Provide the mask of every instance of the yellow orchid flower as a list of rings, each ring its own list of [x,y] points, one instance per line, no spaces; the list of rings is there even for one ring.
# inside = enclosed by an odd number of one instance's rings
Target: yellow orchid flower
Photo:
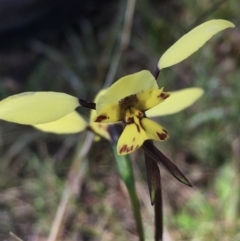
[[[137,73],[123,77],[109,88],[96,100],[96,107],[97,115],[95,119],[96,122],[105,123],[111,123],[121,121],[123,121],[125,128],[117,143],[117,150],[119,155],[128,154],[134,151],[138,148],[143,145],[144,141],[149,139],[163,141],[168,138],[168,133],[162,126],[151,120],[146,116],[155,116],[175,113],[191,105],[203,94],[203,90],[199,88],[191,88],[175,92],[172,94],[163,91],[163,88],[159,88],[156,81],[151,73],[146,70],[144,70]],[[129,87],[129,83],[132,88],[131,90]]]
[[[163,54],[158,63],[157,70],[154,76],[148,71],[144,70],[134,74],[123,77],[110,87],[104,94],[100,96],[96,103],[97,116],[95,122],[110,123],[120,121],[124,122],[125,126],[124,130],[118,142],[117,146],[118,154],[127,154],[132,152],[141,146],[148,139],[163,141],[168,138],[168,133],[163,127],[147,118],[147,116],[151,116],[163,114],[171,114],[181,110],[191,104],[183,101],[192,98],[194,103],[194,96],[202,95],[202,90],[199,89],[192,93],[192,97],[188,96],[189,93],[179,92],[169,101],[165,101],[171,94],[163,91],[163,88],[159,89],[156,80],[161,69],[171,66],[180,62],[188,57],[195,52],[214,35],[220,31],[234,26],[231,22],[219,19],[217,20],[211,20],[199,25],[181,38]],[[158,105],[163,102],[162,109]]]
[[[91,130],[98,135],[108,140],[111,140],[107,130],[108,126],[107,124],[103,123],[94,122],[97,116],[97,111],[91,108],[89,123],[85,121],[83,117],[76,111],[68,112],[73,109],[79,104],[79,100],[75,97],[63,93],[51,92],[27,92],[8,97],[0,102],[0,119],[20,124],[32,125],[34,127],[42,131],[58,134],[71,134],[78,133],[87,129]],[[203,91],[198,88],[189,88],[179,91],[173,92],[171,98],[167,99],[164,103],[151,109],[146,112],[149,117],[164,115],[178,112],[194,103],[194,101],[199,98]],[[99,98],[101,101],[101,95],[105,94],[107,90],[101,90],[94,101],[98,103]],[[181,99],[184,100],[176,106],[174,104],[176,99]],[[151,83],[156,87],[156,82],[152,83],[151,80],[149,83]],[[142,75],[138,75],[135,77],[139,77]],[[128,79],[128,77],[124,77],[124,79]],[[64,107],[68,105],[68,108]],[[146,77],[145,74],[142,76]],[[60,118],[59,116],[64,116]]]
[[[198,26],[178,40],[174,45],[167,50],[159,60],[157,73],[153,77],[149,71],[143,71],[133,75],[125,76],[103,93],[95,103],[88,102],[70,95],[64,93],[50,92],[27,92],[8,97],[0,102],[0,119],[21,124],[32,125],[45,131],[51,131],[57,133],[73,133],[81,131],[86,128],[87,125],[81,117],[74,110],[79,106],[83,106],[92,109],[97,109],[97,122],[106,122],[108,123],[121,120],[128,124],[126,128],[134,140],[135,136],[134,131],[134,125],[140,133],[138,141],[132,141],[130,145],[125,143],[129,138],[124,132],[119,141],[118,149],[119,153],[128,153],[139,147],[146,139],[157,139],[164,140],[169,137],[165,129],[145,117],[146,114],[150,116],[157,115],[158,110],[153,108],[162,102],[164,107],[164,100],[168,98],[170,94],[162,91],[164,89],[159,89],[155,80],[161,69],[171,66],[185,59],[197,50],[216,33],[227,28],[235,26],[231,22],[224,20],[212,20]],[[172,104],[169,109],[170,101],[165,107],[165,114],[175,113],[173,106],[180,110],[180,102],[176,105]],[[103,125],[95,124],[91,124],[90,128],[97,129]],[[67,122],[69,127],[65,128]],[[181,108],[185,108],[184,103]],[[125,83],[124,85],[117,83]]]

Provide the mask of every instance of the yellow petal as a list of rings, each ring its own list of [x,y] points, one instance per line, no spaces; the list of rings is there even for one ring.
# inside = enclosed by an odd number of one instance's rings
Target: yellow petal
[[[44,132],[48,132],[58,134],[71,134],[80,132],[86,129],[87,125],[86,121],[75,111],[74,111],[69,114],[61,118],[56,121],[51,122],[44,124],[34,125],[32,126]]]
[[[144,129],[143,129],[139,119],[135,115],[134,119],[134,123],[128,124],[125,127],[118,141],[117,146],[117,150],[119,155],[123,155],[128,154],[134,151],[141,146],[142,146],[143,142],[147,139],[147,136]]]
[[[123,111],[121,114],[120,109],[118,102],[117,104],[112,104],[105,106],[99,111],[94,120],[94,122],[111,123],[116,122],[122,119],[123,119],[124,115]]]
[[[96,110],[92,109],[91,108],[90,115],[90,123],[95,121],[96,117],[97,117],[97,113]],[[100,96],[104,94],[106,91],[106,89],[103,89],[102,91],[101,89],[95,97],[93,102],[95,103],[98,102]]]
[[[64,93],[52,92],[27,92],[11,96],[5,99],[0,102],[0,119],[21,124],[26,124],[33,125],[46,123],[54,121],[72,112],[79,104],[77,98],[70,95]]]
[[[185,59],[196,51],[201,47],[214,35],[220,31],[234,26],[235,25],[230,22],[225,20],[210,20],[198,26],[186,34],[182,37],[163,54],[158,64],[159,69],[162,69],[171,66],[180,62]]]
[[[95,122],[94,122],[97,117],[97,113],[96,110],[91,109],[90,116],[90,122],[89,126],[92,131],[104,138],[108,140],[110,140],[110,137],[108,132],[107,129],[108,124],[103,124]],[[99,92],[96,96],[94,100],[95,104],[97,102],[100,96],[106,92],[106,89],[104,89],[100,91]],[[100,139],[99,136],[96,136],[95,139],[97,142]]]
[[[89,126],[92,130],[94,132],[98,135],[108,140],[110,140],[110,136],[107,130],[108,124],[104,124],[93,122],[92,121],[89,125]]]
[[[146,112],[146,116],[149,117],[160,116],[172,114],[179,112],[184,109],[190,106],[202,96],[204,92],[201,88],[187,88],[185,89],[171,92],[171,96],[162,103],[147,111]]]
[[[155,88],[159,88],[153,76],[149,71],[145,70],[133,74],[129,75],[128,75],[120,79],[107,89],[106,92],[101,95],[96,102],[96,108],[98,115],[101,110],[101,109],[108,105],[112,104],[116,104],[122,99],[126,97],[140,92],[144,90]]]
[[[134,122],[126,125],[123,132],[118,140],[117,149],[119,155],[123,155],[128,154],[136,150],[137,148],[141,147],[144,141],[150,139],[154,140],[163,141],[167,139],[168,138],[168,134],[166,130],[161,126],[155,122],[147,118],[144,118],[140,120],[137,116],[134,116]]]
[[[167,139],[168,138],[168,134],[167,132],[162,126],[155,122],[147,118],[143,118],[141,122],[144,129],[146,133],[147,137],[147,139],[155,140],[159,141],[163,141]]]
[[[105,107],[97,114],[97,111],[95,110],[91,110],[90,115],[90,123],[95,122],[99,122],[108,123],[115,122],[121,119],[119,104],[118,103],[116,104],[112,104]],[[105,90],[101,90],[97,95],[94,100],[95,103],[97,103],[99,99],[102,95],[106,93],[107,89],[103,89]]]
[[[163,93],[163,88],[159,89],[151,89],[144,91],[141,92],[136,95],[138,102],[133,106],[137,109],[141,111],[145,111],[161,103],[170,96],[170,93],[164,92]]]

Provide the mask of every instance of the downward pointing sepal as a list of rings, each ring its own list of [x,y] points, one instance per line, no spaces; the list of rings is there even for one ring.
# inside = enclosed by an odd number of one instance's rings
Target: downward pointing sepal
[[[146,153],[155,161],[163,167],[168,171],[179,181],[188,186],[192,187],[192,185],[184,175],[178,168],[175,164],[174,164],[161,152],[153,145],[152,141],[145,141],[143,145],[143,148]]]

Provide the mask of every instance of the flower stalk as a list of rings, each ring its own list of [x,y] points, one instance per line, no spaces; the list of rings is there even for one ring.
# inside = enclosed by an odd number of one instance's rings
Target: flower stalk
[[[131,162],[129,155],[118,155],[116,147],[117,141],[121,132],[122,132],[122,126],[116,124],[116,125],[109,126],[109,128],[108,128],[111,138],[112,149],[118,172],[127,189],[131,203],[134,216],[137,228],[139,239],[140,241],[144,241],[144,233],[142,221],[140,205],[136,190],[134,177],[133,170]]]

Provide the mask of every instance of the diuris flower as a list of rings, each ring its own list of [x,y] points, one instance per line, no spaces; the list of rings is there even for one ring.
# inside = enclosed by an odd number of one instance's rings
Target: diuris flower
[[[71,113],[79,106],[83,106],[91,109],[95,109],[95,104],[64,93],[52,92],[27,92],[8,97],[0,102],[0,119],[21,124],[34,125],[45,124],[56,121]],[[163,54],[158,63],[158,68],[157,73],[153,76],[156,78],[160,70],[178,63],[185,59],[196,51],[215,34],[227,28],[234,27],[234,24],[225,20],[210,20],[198,26],[182,37]],[[129,101],[123,99],[132,95],[134,90],[135,93],[139,93],[138,97],[139,103],[141,106],[131,110],[130,113],[125,116],[125,111],[120,112],[115,108],[115,112],[111,112],[111,118],[120,120],[128,116],[131,118],[132,111],[139,110],[143,114],[148,108],[151,108],[161,102],[163,98],[151,99],[151,103],[144,101],[146,100],[145,96],[149,96],[149,92],[143,92],[143,90],[152,91],[156,94],[161,92],[153,81],[147,83],[149,79],[152,79],[150,72],[144,71],[147,76],[146,80],[132,81],[132,77],[127,79],[130,81],[124,86],[120,87],[123,89],[117,89],[109,95],[105,93],[103,98],[99,101],[97,101],[97,109],[98,113],[102,111],[103,105],[107,106],[110,103],[117,103],[122,99],[122,107]],[[146,77],[142,74],[138,76],[144,78]],[[118,93],[124,90],[124,95]],[[139,86],[140,82],[144,86]],[[146,118],[140,123],[145,122]],[[136,124],[138,120],[135,118]],[[111,119],[107,119],[110,123]],[[131,101],[134,101],[131,96]],[[147,106],[142,106],[143,103]],[[104,99],[106,100],[104,105]]]
[[[160,103],[170,95],[167,93],[163,92],[163,89],[159,89],[155,80],[149,71],[142,71],[135,74],[129,75],[122,78],[109,88],[99,99],[96,105],[97,116],[95,120],[96,122],[109,123],[121,121],[126,125],[118,141],[117,148],[118,154],[127,154],[134,151],[141,146],[146,139],[166,140],[168,136],[166,130],[156,123],[147,118],[145,112]]]
[[[162,141],[168,139],[168,133],[163,127],[147,118],[148,111],[158,105],[169,97],[171,93],[163,92],[163,89],[159,89],[156,80],[161,69],[171,66],[180,62],[185,59],[196,51],[216,33],[227,28],[235,26],[231,22],[224,20],[211,20],[200,25],[192,30],[181,38],[164,53],[160,59],[157,66],[157,70],[154,76],[149,72],[145,70],[134,74],[123,77],[114,84],[100,97],[96,103],[97,117],[95,121],[97,122],[108,123],[120,121],[124,122],[125,126],[124,130],[118,142],[117,146],[118,154],[127,154],[134,151],[142,145],[144,141],[149,139]],[[182,101],[181,99],[177,100],[175,105],[178,106]]]
[[[50,92],[29,92],[20,94],[7,98],[0,102],[0,119],[21,124],[25,124],[32,125],[45,131],[54,131],[56,133],[62,133],[71,129],[72,133],[78,132],[86,128],[86,122],[80,118],[78,114],[74,111],[76,107],[81,106],[97,110],[97,116],[95,120],[102,123],[111,123],[121,121],[124,123],[124,129],[117,143],[117,150],[120,155],[129,153],[142,146],[145,152],[145,158],[149,188],[152,204],[155,204],[156,221],[156,231],[155,240],[162,240],[162,219],[161,194],[160,171],[157,164],[161,164],[164,167],[176,178],[187,185],[191,186],[190,183],[176,166],[163,154],[154,146],[151,140],[157,140],[162,141],[168,139],[168,132],[161,126],[147,118],[148,117],[175,113],[185,108],[193,103],[202,94],[202,90],[198,89],[192,89],[190,94],[182,90],[171,95],[158,87],[156,80],[161,69],[171,66],[180,62],[185,59],[196,51],[215,34],[220,31],[234,26],[231,22],[224,20],[211,20],[198,26],[181,38],[163,54],[158,63],[156,72],[153,76],[149,71],[145,70],[122,78],[109,88],[96,100],[96,104],[62,93]],[[92,129],[100,127],[96,125]]]

